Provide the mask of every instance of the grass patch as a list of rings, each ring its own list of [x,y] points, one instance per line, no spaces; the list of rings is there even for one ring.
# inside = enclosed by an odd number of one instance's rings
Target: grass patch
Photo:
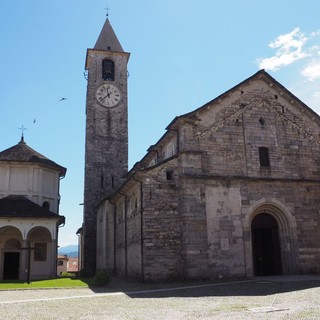
[[[84,287],[88,287],[94,284],[94,279],[92,278],[80,279],[65,277],[61,278],[46,280],[38,280],[32,281],[29,285],[27,282],[17,281],[0,281],[0,290],[17,289],[25,289],[48,288],[63,288]]]

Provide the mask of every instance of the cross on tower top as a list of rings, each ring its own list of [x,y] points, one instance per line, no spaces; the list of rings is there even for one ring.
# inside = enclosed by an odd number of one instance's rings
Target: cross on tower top
[[[28,129],[23,126],[25,125],[22,125],[21,128],[19,128],[17,129],[21,130],[21,140],[24,140],[24,131]]]
[[[110,9],[107,5],[107,9],[106,7],[105,9],[107,13],[106,12],[107,19],[109,16],[109,11]]]

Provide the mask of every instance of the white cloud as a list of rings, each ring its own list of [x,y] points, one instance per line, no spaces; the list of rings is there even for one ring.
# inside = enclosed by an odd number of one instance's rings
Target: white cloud
[[[319,36],[320,34],[320,30],[315,31],[311,32],[310,36],[313,37]]]
[[[320,91],[316,91],[315,93],[314,91],[313,97],[320,97]]]
[[[273,49],[277,49],[276,53],[273,57],[267,58],[261,58],[256,61],[261,69],[272,70],[276,70],[280,68],[291,64],[296,61],[307,57],[308,55],[305,51],[304,53],[302,49],[308,38],[303,34],[298,27],[289,33],[279,36],[272,42],[268,45]]]
[[[314,62],[316,61],[313,61],[301,71],[301,74],[310,81],[313,81],[319,78],[320,78],[320,61]]]

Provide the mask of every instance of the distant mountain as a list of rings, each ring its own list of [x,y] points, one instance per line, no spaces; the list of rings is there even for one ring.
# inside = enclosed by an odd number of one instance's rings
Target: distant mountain
[[[58,250],[58,254],[61,255],[67,255],[69,257],[78,257],[78,245],[67,245],[69,246],[61,247]]]

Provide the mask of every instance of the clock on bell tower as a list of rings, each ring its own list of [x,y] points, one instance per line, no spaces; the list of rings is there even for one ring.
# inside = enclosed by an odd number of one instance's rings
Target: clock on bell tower
[[[91,274],[95,274],[96,258],[96,215],[95,208],[101,200],[114,192],[122,184],[122,179],[128,170],[128,116],[127,93],[127,65],[130,54],[124,51],[113,30],[108,18],[107,18],[96,43],[93,49],[87,49],[86,68],[88,75],[86,105],[86,123],[84,201],[83,226],[83,237],[82,268]]]

